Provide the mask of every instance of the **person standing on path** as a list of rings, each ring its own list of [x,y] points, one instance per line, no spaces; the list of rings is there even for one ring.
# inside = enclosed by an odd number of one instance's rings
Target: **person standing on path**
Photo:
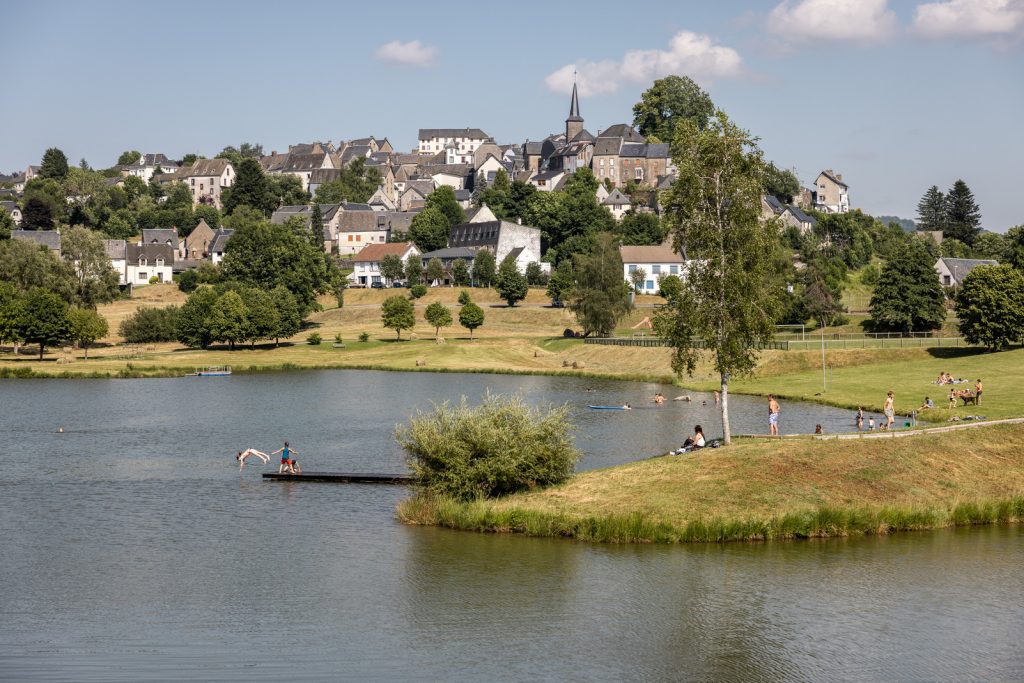
[[[884,404],[883,412],[887,419],[886,430],[892,429],[894,422],[894,392],[890,389],[887,393],[887,397]]]
[[[778,426],[778,420],[780,408],[778,403],[773,395],[769,395],[769,421],[770,435],[777,436],[779,435]]]
[[[982,380],[978,378],[975,385],[975,404],[976,406],[980,405],[981,398],[983,389]]]

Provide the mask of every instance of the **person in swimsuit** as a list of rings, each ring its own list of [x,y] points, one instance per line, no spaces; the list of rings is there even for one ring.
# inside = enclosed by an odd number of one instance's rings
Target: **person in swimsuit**
[[[976,406],[980,405],[981,398],[983,389],[982,381],[979,377],[976,382],[975,387],[975,404]]]
[[[773,395],[769,395],[769,420],[770,435],[779,435],[778,426],[778,421],[780,406]]]
[[[281,454],[281,458],[278,473],[280,474],[286,472],[293,474],[296,472],[292,464],[292,456],[297,454],[297,452],[291,449],[288,442],[286,440],[283,447],[272,453],[272,455]]]
[[[890,389],[887,393],[887,397],[884,404],[883,412],[887,419],[885,427],[886,430],[891,429],[894,423],[894,392]]]
[[[862,405],[858,410],[856,417],[856,427],[858,432],[863,430],[864,422],[864,413]]]
[[[244,451],[237,454],[236,459],[239,463],[240,472],[242,471],[246,458],[251,457],[258,457],[265,465],[269,460],[269,456],[253,448],[249,448]]]

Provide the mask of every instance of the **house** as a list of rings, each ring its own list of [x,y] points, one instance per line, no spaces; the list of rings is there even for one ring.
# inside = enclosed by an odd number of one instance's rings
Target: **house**
[[[211,241],[207,256],[214,265],[220,264],[223,260],[226,247],[233,233],[233,229],[220,228],[215,230],[213,240]]]
[[[566,176],[565,170],[560,169],[542,171],[531,176],[528,182],[536,187],[541,191],[551,191],[555,190]]]
[[[176,227],[167,229],[162,228],[160,229],[143,229],[139,244],[165,244],[172,247],[174,252],[178,252],[179,248],[179,239]]]
[[[307,183],[307,189],[310,193],[315,195],[316,191],[321,185],[338,180],[341,173],[340,169],[334,168],[320,168],[311,171]]]
[[[850,210],[849,199],[849,189],[847,184],[843,182],[843,175],[835,173],[831,168],[821,172],[816,179],[812,195],[813,208],[820,211],[832,213],[845,213]]]
[[[0,209],[5,210],[12,218],[16,226],[21,226],[22,216],[23,218],[21,210],[14,201],[4,200],[6,201],[0,201]]]
[[[646,145],[646,139],[628,124],[616,124],[599,133],[594,143],[593,155],[591,165],[594,175],[601,181],[608,177],[614,185],[625,185],[632,178],[624,176],[621,169],[622,165],[620,153],[625,145]],[[644,169],[643,182],[652,186],[658,175],[664,175],[666,171],[659,174],[651,174],[647,168],[646,161],[640,164],[638,160],[646,160],[647,150],[641,147],[631,147],[627,150],[631,168],[638,166]],[[662,149],[657,147],[655,153]]]
[[[471,160],[472,156],[480,146],[492,138],[478,128],[442,128],[434,129],[426,128],[419,130],[418,141],[419,139],[418,152],[422,155],[434,155],[445,150],[446,146],[450,143],[454,144],[456,152],[467,156],[467,161]]]
[[[288,154],[286,158],[273,173],[278,174],[295,176],[300,180],[304,191],[308,190],[312,177],[313,172],[326,169],[333,169],[334,165],[330,154],[324,151],[299,154],[293,153]]]
[[[631,207],[631,200],[616,187],[608,195],[601,203],[604,206],[609,209],[615,219],[619,221]]]
[[[476,223],[494,221],[498,219],[496,217],[486,204],[481,206],[469,209],[465,212],[468,223]]]
[[[465,247],[473,249],[485,248],[491,251],[499,264],[508,256],[512,256],[515,260],[518,270],[523,274],[529,262],[541,262],[540,241],[540,229],[507,221],[496,220],[492,221],[459,224],[451,228],[448,246],[452,248]]]
[[[354,287],[367,287],[377,283],[383,283],[383,277],[380,271],[380,262],[386,255],[398,255],[405,264],[411,258],[418,258],[422,254],[412,242],[403,242],[401,243],[386,243],[370,244],[363,247],[353,259],[353,271],[347,278]]]
[[[452,273],[452,266],[456,260],[463,260],[471,271],[474,258],[478,250],[467,247],[449,247],[422,254],[421,259],[425,269],[431,260],[436,258],[441,262],[446,274],[445,278],[437,284],[444,285],[448,285],[453,284]]]
[[[42,246],[46,246],[58,256],[61,254],[61,236],[59,231],[54,230],[42,231],[17,229],[11,231],[11,239],[18,239],[36,243]]]
[[[126,245],[126,260],[125,277],[127,284],[135,286],[149,284],[152,278],[156,278],[156,282],[171,282],[173,278],[174,248],[166,243],[145,243],[140,245],[130,244]]]
[[[190,260],[204,259],[207,256],[214,237],[214,230],[202,218],[196,226],[181,242],[182,246],[180,252],[181,259]]]
[[[655,294],[660,290],[659,279],[664,276],[671,275],[684,277],[686,268],[686,261],[667,243],[662,245],[652,246],[620,246],[620,254],[623,264],[623,274],[625,282],[633,286],[633,275],[639,270],[644,271],[645,277],[639,288],[640,293]]]
[[[192,194],[194,204],[207,204],[221,209],[221,193],[223,189],[234,184],[235,176],[235,171],[230,161],[226,159],[201,159],[194,162],[192,166],[182,168],[174,175],[174,179],[183,181],[189,188]]]
[[[434,182],[436,187],[446,185],[456,190],[464,189],[472,183],[473,173],[473,167],[469,164],[442,164],[423,168],[423,172],[427,173]]]
[[[128,283],[127,276],[127,245],[126,240],[120,239],[103,239],[105,251],[113,269],[119,273],[119,285],[123,286]]]
[[[761,196],[762,218],[766,220],[772,219],[781,216],[786,207],[786,205],[773,195],[765,195]]]
[[[779,216],[785,226],[798,228],[801,234],[806,234],[812,231],[816,224],[816,219],[808,215],[795,205],[787,205]]]
[[[417,212],[383,211],[366,206],[358,210],[350,210],[354,205],[345,205],[346,209],[342,212],[336,238],[338,255],[351,255],[359,253],[366,245],[387,243],[393,234],[407,234],[412,220]]]
[[[989,259],[973,259],[947,258],[943,257],[937,260],[934,266],[941,284],[945,287],[959,287],[967,275],[976,267],[990,265],[995,266],[999,265],[998,261]]]
[[[133,176],[140,178],[148,184],[153,176],[160,173],[169,174],[177,172],[181,165],[176,161],[170,160],[163,154],[157,154],[143,154],[135,163],[118,167],[124,177]]]

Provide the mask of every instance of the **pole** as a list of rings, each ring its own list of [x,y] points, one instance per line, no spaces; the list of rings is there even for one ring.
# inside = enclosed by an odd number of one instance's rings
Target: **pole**
[[[824,330],[826,325],[822,324],[821,329],[821,348],[822,360],[823,382],[823,393],[827,392],[826,373],[826,367],[825,344],[825,337]]]

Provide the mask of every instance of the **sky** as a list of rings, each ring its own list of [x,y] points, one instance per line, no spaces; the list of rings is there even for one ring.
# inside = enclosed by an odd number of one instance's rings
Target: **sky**
[[[261,143],[267,153],[300,142],[386,136],[399,150],[412,150],[420,127],[479,127],[501,143],[521,142],[564,130],[574,70],[578,73],[581,113],[590,132],[632,119],[632,106],[656,78],[677,74],[693,77],[731,118],[758,137],[768,159],[795,171],[808,186],[822,169],[832,168],[850,184],[851,204],[875,215],[915,216],[917,202],[930,185],[945,190],[961,177],[975,192],[986,228],[1001,232],[1024,221],[1024,205],[1013,191],[1024,149],[1024,0],[822,0],[587,2],[434,2],[344,3],[309,0],[300,3],[224,2],[177,5],[132,1],[55,2],[36,0],[5,5],[2,50],[7,65],[0,102],[0,172],[13,172],[38,163],[47,147],[60,147],[74,164],[83,157],[95,168],[109,167],[126,148],[178,158],[191,151],[212,157],[228,144]]]

